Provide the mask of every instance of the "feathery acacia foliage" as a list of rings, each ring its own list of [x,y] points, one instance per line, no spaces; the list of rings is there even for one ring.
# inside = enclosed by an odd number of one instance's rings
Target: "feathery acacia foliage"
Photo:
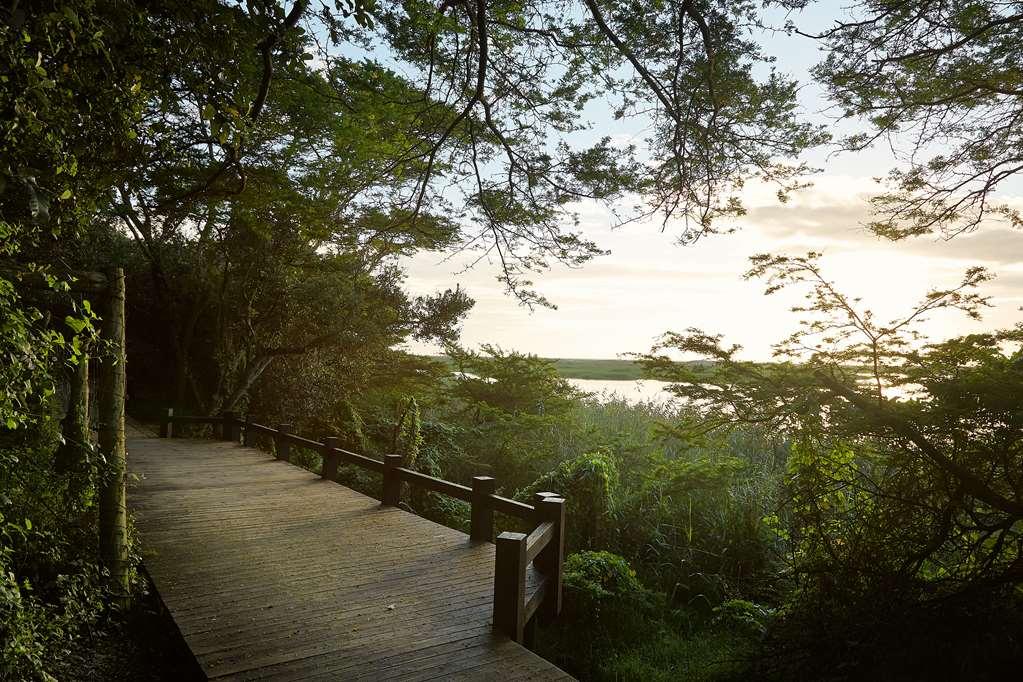
[[[742,424],[779,428],[791,438],[783,511],[786,520],[770,517],[789,546],[787,559],[799,594],[792,605],[797,620],[813,608],[840,619],[859,613],[846,627],[851,631],[874,628],[870,607],[882,593],[895,621],[966,599],[981,611],[1008,602],[1023,580],[1023,425],[1014,396],[1023,393],[1023,327],[927,344],[916,329],[928,314],[941,309],[958,310],[975,317],[986,301],[973,290],[988,278],[984,271],[971,268],[958,286],[930,292],[921,303],[902,317],[883,323],[825,278],[812,255],[805,258],[754,256],[750,276],[766,278],[769,294],[783,287],[806,287],[808,304],[793,309],[806,317],[798,331],[774,347],[783,362],[766,364],[740,361],[738,346],[722,347],[721,338],[692,329],[688,334],[667,334],[659,349],[701,354],[715,362],[702,366],[675,362],[661,351],[642,357],[650,375],[672,382],[670,390],[699,409],[698,431]],[[832,656],[861,655],[831,651]]]
[[[903,2],[899,0],[863,0],[851,4],[848,17],[837,19],[832,26],[812,35],[822,43],[826,56],[812,74],[823,83],[844,117],[866,121],[871,128],[840,141],[844,149],[857,152],[882,139],[897,152],[900,163],[887,177],[888,190],[873,199],[878,214],[870,226],[877,234],[896,239],[935,232],[949,237],[978,227],[985,219],[1000,217],[1018,227],[1023,225],[1019,210],[999,200],[998,191],[1023,171],[1019,150],[1023,144],[1023,14],[1019,2],[992,0]],[[814,0],[783,0],[789,7],[806,7]]]

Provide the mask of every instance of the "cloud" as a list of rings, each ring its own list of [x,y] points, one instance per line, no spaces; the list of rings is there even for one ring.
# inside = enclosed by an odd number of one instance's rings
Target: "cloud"
[[[910,252],[929,257],[952,258],[967,261],[972,261],[993,266],[1023,264],[1023,231],[983,226],[974,233],[961,235],[950,240],[938,240],[931,238],[921,238],[911,239],[894,246],[904,248]]]
[[[822,240],[861,241],[877,241],[877,237],[870,233],[862,226],[868,215],[867,206],[853,204],[826,206],[803,206],[776,204],[774,205],[752,207],[742,221],[749,227],[755,228],[766,236],[776,239],[783,239],[795,236],[814,237]]]
[[[950,240],[929,236],[913,238],[895,243],[874,235],[865,226],[872,218],[869,196],[877,186],[867,178],[843,177],[821,177],[812,187],[795,194],[788,204],[764,201],[751,206],[742,222],[747,229],[754,230],[765,238],[782,246],[800,245],[812,249],[833,246],[856,248],[872,247],[924,257],[999,266],[1023,263],[1023,231],[1009,228],[1003,220],[992,218],[974,232],[961,235]],[[1007,197],[1000,200],[1011,205],[1023,205],[1023,198]]]
[[[458,272],[471,255],[464,254],[444,263],[440,254],[422,254],[403,263],[409,267],[408,287],[417,293],[460,284],[478,301],[465,324],[463,341],[470,345],[487,342],[551,357],[612,357],[623,351],[645,350],[664,330],[694,326],[725,334],[727,339],[745,345],[751,358],[769,358],[771,343],[789,334],[798,318],[787,309],[801,300],[786,293],[763,297],[763,282],[744,282],[741,276],[748,266],[748,256],[760,252],[798,255],[812,249],[822,251],[827,275],[883,317],[901,315],[932,287],[955,285],[969,265],[986,265],[999,277],[982,288],[994,304],[981,323],[966,322],[961,315],[938,315],[927,328],[936,338],[1013,325],[1020,319],[1019,307],[1023,301],[1023,234],[993,223],[948,242],[928,237],[895,243],[878,238],[862,227],[870,218],[869,194],[877,188],[869,178],[850,176],[817,177],[814,187],[797,193],[788,204],[780,204],[768,187],[751,188],[746,197],[748,210],[738,234],[713,236],[686,247],[676,245],[670,224],[665,232],[657,219],[616,229],[606,208],[597,202],[579,203],[580,230],[612,254],[596,258],[579,269],[559,266],[533,277],[539,290],[560,309],[530,311],[518,305],[495,279],[497,264],[484,261],[470,272]]]

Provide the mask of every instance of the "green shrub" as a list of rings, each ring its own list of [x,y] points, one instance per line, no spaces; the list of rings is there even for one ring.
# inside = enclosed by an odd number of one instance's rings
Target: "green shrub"
[[[649,635],[651,624],[658,616],[663,599],[643,587],[629,563],[622,557],[606,551],[584,551],[568,556],[564,569],[565,603],[564,621],[599,649],[623,646]]]
[[[743,599],[732,599],[721,604],[713,609],[714,616],[712,620],[712,624],[722,629],[753,635],[764,635],[774,614],[774,609]]]
[[[698,614],[684,610],[667,611],[664,596],[645,589],[624,557],[605,551],[584,551],[568,556],[565,565],[566,606],[561,618],[538,637],[542,653],[583,679],[620,681],[627,680],[716,680],[739,679],[748,666],[749,655],[760,638],[741,627],[713,627],[701,626]],[[743,615],[756,614],[756,604],[729,603],[722,611],[723,619],[733,615],[743,623]]]
[[[530,486],[515,495],[528,501],[534,493],[548,491],[564,495],[566,499],[567,543],[571,549],[589,549],[605,545],[610,532],[608,528],[615,505],[615,497],[619,484],[618,465],[607,452],[594,452],[584,454],[562,463],[556,468],[535,480]]]
[[[635,572],[624,558],[606,551],[584,551],[569,555],[565,563],[564,570],[564,582],[565,586],[575,589],[592,601],[598,603],[606,603],[631,598],[643,591]]]
[[[103,577],[96,561],[95,500],[91,470],[67,472],[63,485],[54,485],[53,464],[59,438],[55,420],[43,419],[32,428],[0,434],[0,550],[0,680],[52,680],[50,673],[65,658],[76,642],[102,615],[104,607]]]

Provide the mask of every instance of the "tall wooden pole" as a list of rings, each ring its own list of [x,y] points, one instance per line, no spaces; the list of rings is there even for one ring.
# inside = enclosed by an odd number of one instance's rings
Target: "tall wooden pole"
[[[110,585],[115,601],[125,605],[128,600],[128,563],[125,494],[125,422],[124,415],[126,383],[125,320],[125,282],[123,269],[117,268],[109,273],[109,283],[103,317],[102,336],[107,342],[108,352],[103,359],[98,398],[98,433],[99,447],[106,463],[99,500],[99,536],[100,560],[110,573]]]

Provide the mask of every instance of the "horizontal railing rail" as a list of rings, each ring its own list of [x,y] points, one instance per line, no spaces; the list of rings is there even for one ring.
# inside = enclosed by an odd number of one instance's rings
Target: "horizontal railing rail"
[[[526,561],[531,562],[545,549],[554,536],[555,530],[555,524],[550,521],[544,521],[526,537]]]
[[[471,503],[472,499],[472,488],[427,475],[407,468],[399,467],[396,472],[403,481],[419,486],[428,490]]]
[[[292,446],[318,452],[322,461],[320,477],[336,482],[340,463],[353,465],[382,475],[381,502],[389,507],[401,504],[402,483],[406,483],[470,503],[470,540],[494,542],[494,512],[521,520],[533,526],[531,533],[503,532],[496,539],[494,590],[494,627],[516,641],[531,646],[536,617],[553,618],[561,612],[564,541],[565,500],[553,492],[536,493],[533,505],[496,495],[496,480],[488,476],[475,476],[470,487],[441,479],[404,467],[401,455],[385,455],[382,461],[340,448],[336,437],[324,437],[322,442],[295,435],[292,424],[282,423],[275,428],[255,422],[229,411],[217,416],[177,415],[169,408],[161,419],[160,437],[174,437],[174,424],[209,424],[220,427],[220,439],[251,446],[255,432],[272,438],[275,458],[291,463]]]

